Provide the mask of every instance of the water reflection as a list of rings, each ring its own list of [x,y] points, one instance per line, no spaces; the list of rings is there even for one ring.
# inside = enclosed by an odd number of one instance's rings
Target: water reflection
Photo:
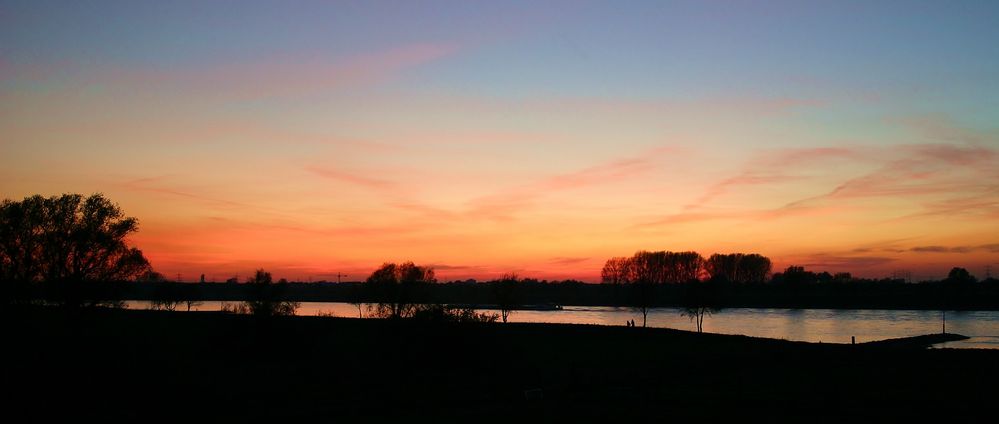
[[[705,318],[704,331],[725,334],[738,334],[761,337],[816,342],[849,343],[853,336],[860,342],[935,333],[940,332],[942,314],[938,311],[896,310],[845,310],[811,309],[806,310],[734,308],[723,310]],[[641,314],[628,308],[566,306],[562,310],[544,311],[514,311],[509,318],[510,322],[573,323],[623,326],[629,319],[641,323]],[[941,344],[940,347],[981,348],[999,348],[999,311],[964,311],[947,313],[947,331],[970,336],[971,340]],[[652,308],[648,317],[649,326],[690,330],[695,330],[695,325],[676,308]],[[358,317],[357,307],[347,303],[325,302],[302,302],[297,314],[311,316],[330,313],[338,317]],[[219,311],[223,302],[207,301],[191,309],[198,311]],[[127,301],[130,309],[148,309],[151,303],[147,301]]]

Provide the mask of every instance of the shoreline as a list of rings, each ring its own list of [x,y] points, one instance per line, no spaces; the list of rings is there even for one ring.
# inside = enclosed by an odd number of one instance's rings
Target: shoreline
[[[5,378],[16,391],[9,403],[14,416],[44,411],[69,418],[93,417],[131,419],[153,416],[180,419],[194,415],[231,421],[239,419],[371,419],[378,422],[414,416],[462,420],[598,420],[628,418],[699,418],[711,420],[754,416],[849,417],[859,413],[882,418],[946,411],[954,417],[976,417],[999,393],[999,352],[973,349],[925,349],[925,344],[951,335],[931,335],[861,344],[813,343],[667,329],[573,324],[445,324],[400,320],[312,317],[253,317],[211,312],[192,313],[140,310],[68,310],[57,308],[8,308],[2,311],[2,327],[12,347]],[[926,390],[958,384],[963,390]]]

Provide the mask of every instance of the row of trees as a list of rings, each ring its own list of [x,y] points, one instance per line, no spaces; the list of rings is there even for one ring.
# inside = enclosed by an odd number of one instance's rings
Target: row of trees
[[[714,286],[724,282],[741,283],[754,283],[766,281],[771,271],[771,260],[763,255],[738,253],[726,254],[714,254],[706,259],[694,251],[675,252],[667,251],[639,251],[630,257],[615,257],[607,260],[601,272],[602,282],[615,285],[630,284],[630,304],[643,315],[643,327],[647,326],[647,317],[649,309],[655,302],[655,291],[653,287],[668,284],[684,284],[689,286],[683,297],[685,312],[696,324],[698,331],[702,331],[703,318],[717,309],[717,298]],[[701,279],[711,282],[711,287],[697,284]]]
[[[601,273],[602,282],[610,284],[625,284],[632,283],[653,284],[684,283],[706,279],[719,280],[736,283],[750,283],[767,281],[772,265],[770,259],[762,255],[737,253],[727,254],[714,254],[705,260],[698,252],[688,251],[682,252],[660,251],[639,251],[630,257],[615,257],[606,261]]]

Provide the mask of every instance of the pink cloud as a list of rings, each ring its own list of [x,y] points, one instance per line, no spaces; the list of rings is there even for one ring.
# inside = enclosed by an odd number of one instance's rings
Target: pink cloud
[[[308,167],[305,169],[314,174],[329,179],[345,182],[366,188],[384,191],[395,191],[398,185],[391,181],[369,177],[357,174],[334,170],[315,167]]]
[[[540,198],[552,192],[576,189],[609,183],[637,177],[655,168],[655,160],[666,154],[676,152],[670,147],[657,147],[636,156],[613,160],[568,173],[551,176],[534,183],[474,199],[469,202],[470,208],[464,215],[471,217],[491,219],[501,221],[513,220],[513,215],[529,208]]]
[[[164,185],[168,176],[158,176],[128,180],[117,184],[118,186],[130,191],[152,193],[185,198],[194,200],[203,203],[230,208],[246,208],[252,206],[247,204],[203,195]]]
[[[309,94],[345,87],[373,84],[394,77],[404,70],[440,59],[453,54],[459,50],[459,44],[411,44],[382,51],[357,55],[332,62],[320,61],[306,57],[278,57],[262,58],[252,63],[217,65],[178,69],[142,69],[120,67],[104,70],[92,77],[100,81],[126,82],[147,88],[158,87],[173,89],[189,89],[201,93],[214,93],[245,100],[279,96],[289,96]]]
[[[825,200],[873,197],[908,197],[935,194],[958,194],[994,189],[994,181],[999,175],[996,150],[981,146],[967,146],[940,144],[898,146],[890,151],[877,152],[884,164],[873,172],[847,180],[825,194],[789,203],[786,207],[793,207]]]
[[[924,211],[907,217],[962,213],[983,216],[999,216],[999,200],[993,200],[999,189],[999,153],[995,149],[980,145],[934,143],[905,145],[878,149],[830,148],[796,149],[762,152],[748,162],[742,171],[707,188],[704,193],[680,212],[637,226],[643,227],[715,220],[771,219],[804,214],[823,215],[851,206],[850,200],[869,198],[902,198],[919,203]],[[755,187],[781,185],[809,178],[805,172],[834,177],[844,161],[876,166],[873,171],[846,179],[827,192],[768,209],[719,209],[710,207],[715,199],[733,190],[751,190]]]
[[[989,134],[962,128],[949,116],[941,114],[931,114],[919,116],[888,119],[889,123],[898,123],[935,142],[951,142],[976,144],[996,141],[998,137],[995,133]]]
[[[645,158],[627,158],[591,167],[574,172],[555,176],[548,178],[542,185],[554,190],[568,189],[609,182],[627,178],[643,173],[653,168],[653,164]]]
[[[746,168],[739,174],[721,181],[709,187],[703,195],[692,203],[684,207],[685,211],[704,207],[716,198],[740,186],[755,186],[779,184],[802,180],[806,176],[787,173],[806,168],[810,168],[836,160],[856,159],[859,153],[854,150],[845,148],[822,147],[824,148],[787,149],[762,152],[747,164]]]

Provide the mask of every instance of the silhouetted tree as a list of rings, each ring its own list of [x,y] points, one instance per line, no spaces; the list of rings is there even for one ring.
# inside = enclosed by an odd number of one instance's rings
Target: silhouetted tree
[[[719,277],[718,280],[702,282],[695,281],[688,283],[685,288],[683,300],[683,310],[682,315],[687,316],[696,323],[696,328],[699,333],[703,331],[703,325],[704,317],[718,311],[720,308],[718,288],[718,284],[723,277]]]
[[[630,266],[630,258],[622,257],[615,257],[607,260],[601,272],[602,283],[609,284],[622,284],[628,282],[629,264]]]
[[[967,269],[958,267],[953,267],[949,272],[945,282],[954,283],[974,283],[978,281]]]
[[[173,283],[161,282],[156,284],[152,294],[152,299],[150,305],[150,309],[172,311],[176,310],[177,306],[183,302],[182,298],[181,287]]]
[[[764,256],[756,254],[731,253],[733,254],[713,254],[704,262],[704,269],[710,278],[721,278],[725,281],[736,283],[762,283],[766,281],[772,266],[770,259]]]
[[[502,321],[506,323],[512,310],[520,306],[520,299],[519,280],[516,274],[511,273],[505,275],[498,281],[494,285],[494,294],[496,303],[501,312]]]
[[[183,292],[184,303],[186,306],[188,313],[194,307],[203,305],[202,298],[203,300],[202,285],[189,284],[184,286],[183,287]]]
[[[17,201],[5,199],[0,206],[0,280],[22,285],[37,281],[58,284],[64,303],[79,304],[82,288],[76,285],[84,282],[133,280],[150,270],[150,265],[140,250],[127,245],[126,237],[138,230],[138,221],[132,217],[126,217],[119,206],[98,193],[85,198],[77,193],[46,198],[36,195]]]
[[[739,266],[741,273],[742,283],[763,283],[767,281],[770,275],[772,267],[772,263],[770,259],[762,255],[753,253],[744,255],[739,262]]]
[[[693,281],[697,281],[703,267],[704,258],[696,252],[690,251],[685,252],[664,252],[665,258],[665,273],[664,280],[668,283],[687,283]]]
[[[362,309],[364,302],[364,285],[354,284],[349,288],[347,295],[349,303],[357,308],[358,312],[358,318],[363,318]]]
[[[294,315],[299,307],[300,303],[281,299],[288,283],[273,283],[272,274],[262,269],[257,269],[253,276],[247,279],[246,284],[250,286],[252,300],[243,302],[250,314],[261,316],[273,316]]]
[[[789,266],[781,273],[775,274],[773,280],[774,284],[785,284],[791,286],[800,286],[813,283],[817,281],[817,275],[813,272],[804,270],[804,267],[798,266]]]
[[[631,271],[629,279],[631,286],[631,306],[643,314],[643,327],[647,326],[647,314],[654,301],[654,287],[657,282],[661,281],[662,271],[662,256],[654,252],[640,251],[634,254],[630,261],[629,267]]]
[[[410,317],[415,312],[416,306],[415,302],[418,295],[418,291],[422,285],[436,282],[433,269],[429,267],[420,267],[411,262],[407,262],[400,264],[386,263],[374,271],[368,278],[366,282],[380,298],[375,310],[376,314],[383,317],[396,318]]]

